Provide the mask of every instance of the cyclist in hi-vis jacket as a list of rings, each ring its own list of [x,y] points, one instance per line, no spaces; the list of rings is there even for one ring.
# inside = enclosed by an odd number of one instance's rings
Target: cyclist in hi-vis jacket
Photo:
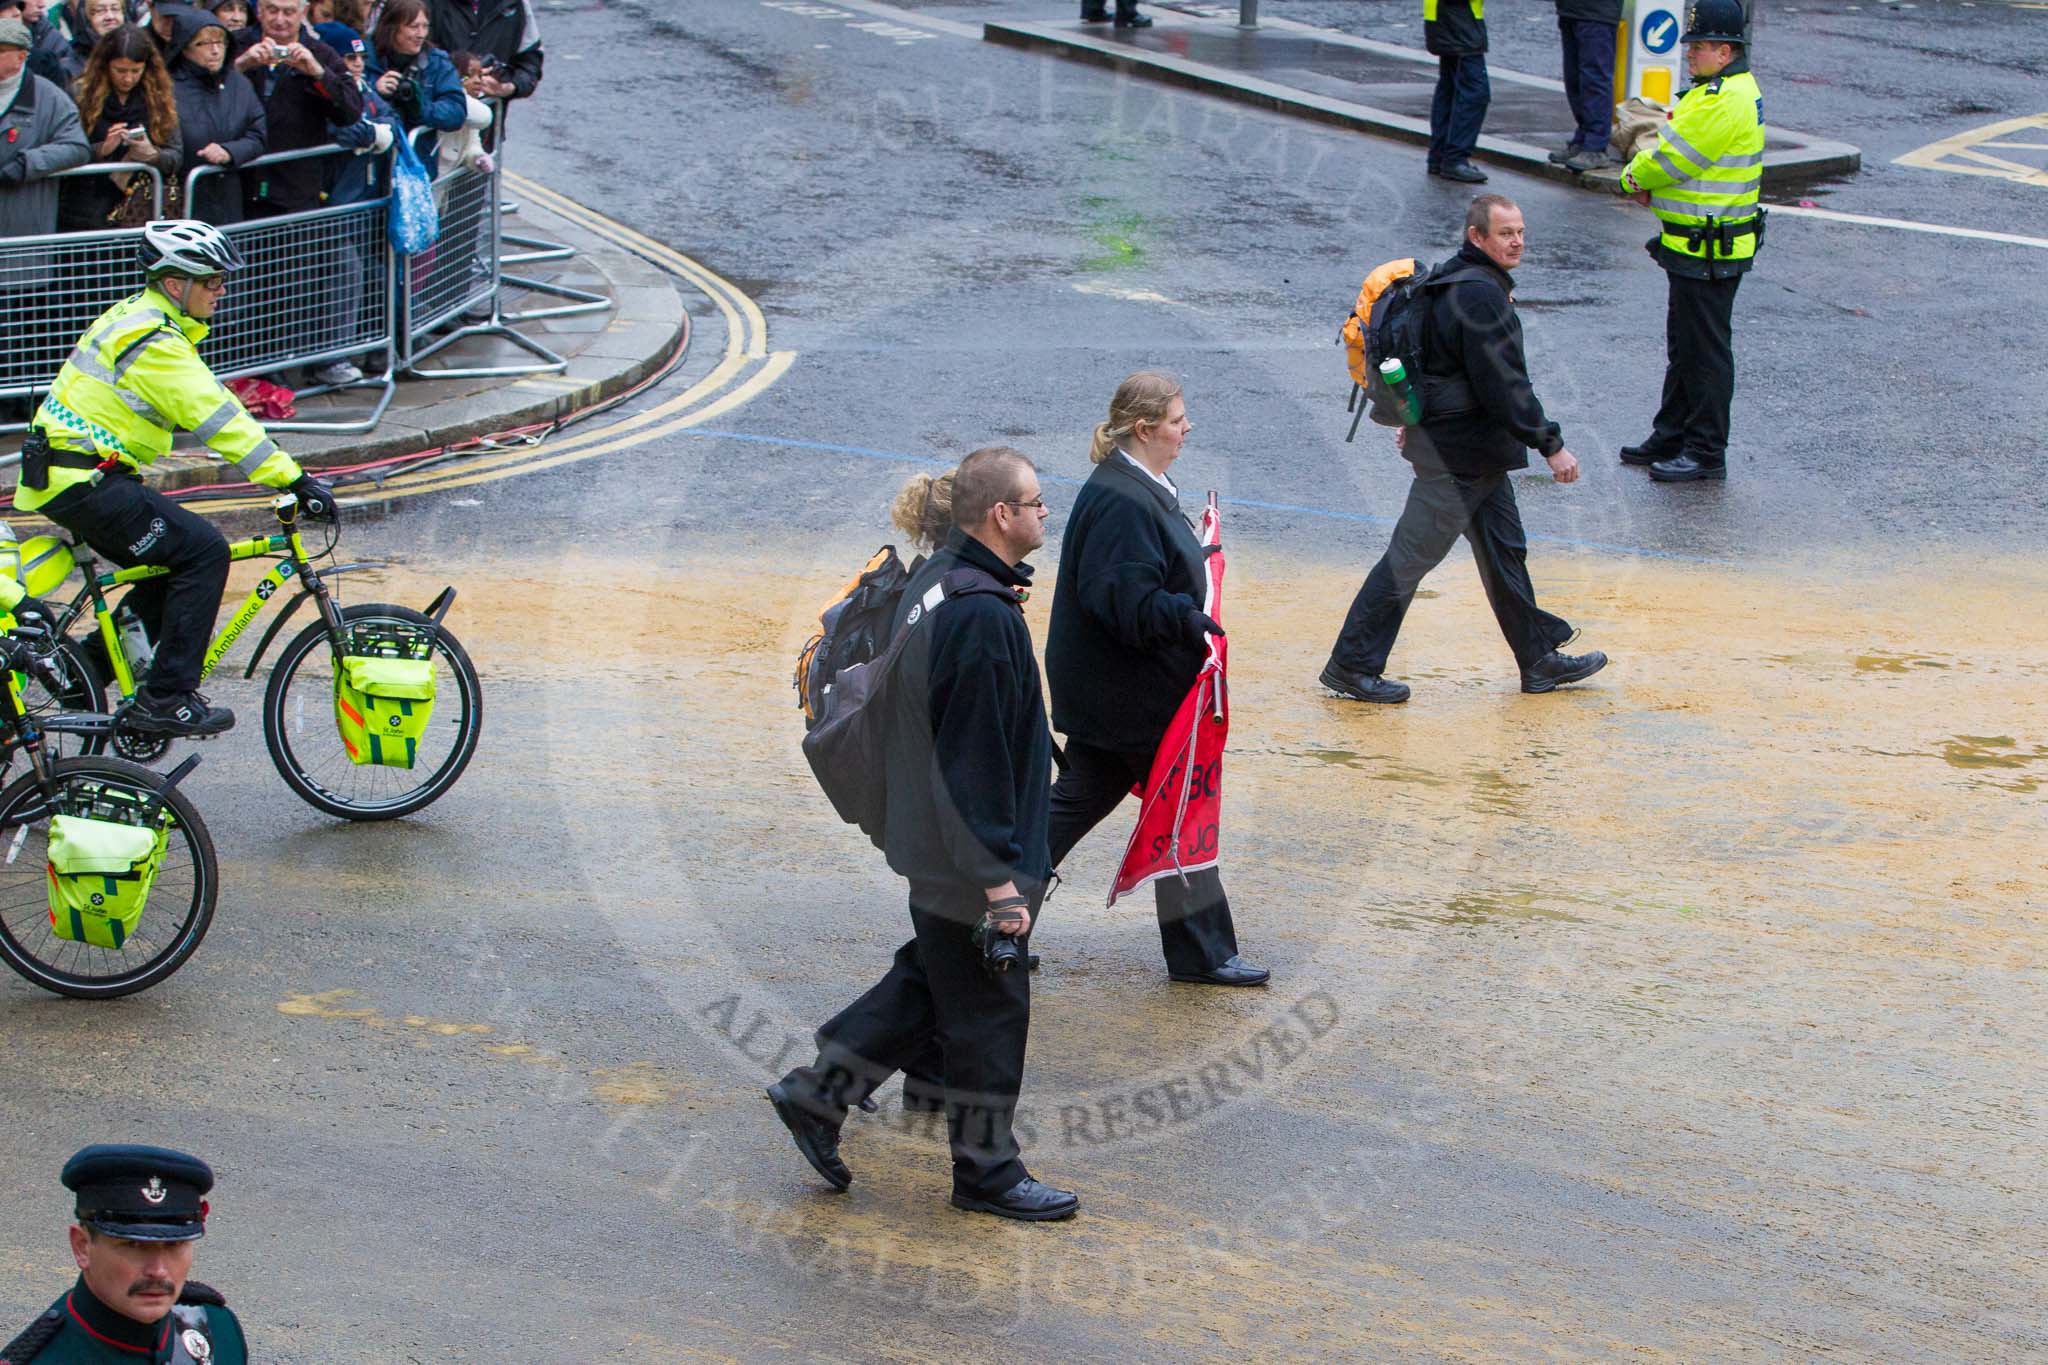
[[[122,567],[164,566],[170,575],[137,583],[126,598],[156,643],[153,661],[120,718],[126,728],[159,735],[211,735],[233,726],[233,712],[210,704],[196,689],[231,562],[227,541],[210,522],[144,485],[139,472],[170,449],[176,430],[190,430],[252,482],[294,493],[308,516],[332,516],[332,492],[283,452],[197,355],[228,276],[244,264],[238,249],[218,229],[198,221],[170,220],[147,224],[138,250],[148,287],[105,312],[85,333],[56,377],[26,439],[15,507],[43,514]]]

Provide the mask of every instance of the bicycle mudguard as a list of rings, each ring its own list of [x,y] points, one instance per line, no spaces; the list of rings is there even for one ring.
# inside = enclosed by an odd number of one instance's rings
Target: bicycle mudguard
[[[244,679],[252,678],[257,665],[283,627],[311,594],[310,590],[301,587],[269,625],[258,641],[245,668]],[[358,561],[320,569],[319,574],[323,581],[329,576],[359,569],[388,567],[386,561]]]

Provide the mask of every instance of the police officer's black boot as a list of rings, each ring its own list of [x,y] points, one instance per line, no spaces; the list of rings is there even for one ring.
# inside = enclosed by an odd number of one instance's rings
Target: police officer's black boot
[[[1118,0],[1114,23],[1115,28],[1143,28],[1153,26],[1153,21],[1150,17],[1139,15],[1135,0]]]

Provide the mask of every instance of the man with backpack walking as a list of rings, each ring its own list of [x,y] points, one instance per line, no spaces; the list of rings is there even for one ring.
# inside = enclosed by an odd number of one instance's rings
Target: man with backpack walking
[[[837,1190],[853,1180],[837,1149],[846,1114],[937,1039],[943,1057],[955,1207],[1031,1222],[1066,1218],[1078,1209],[1078,1198],[1032,1179],[1021,1160],[1012,1122],[1022,1080],[1029,1016],[1026,938],[1050,875],[1049,832],[1052,740],[1022,600],[1032,572],[1022,559],[1043,544],[1047,514],[1035,468],[1023,453],[1000,446],[972,452],[951,478],[952,534],[906,585],[879,679],[870,682],[859,720],[882,726],[880,819],[863,821],[896,872],[908,879],[912,934],[881,981],[820,1029],[818,1057],[768,1088],[768,1097],[805,1159]],[[835,696],[811,739],[830,734],[856,717],[834,715]],[[848,670],[840,672],[834,692],[853,688]]]
[[[1406,372],[1419,378],[1420,424],[1401,427],[1396,438],[1416,477],[1387,549],[1356,595],[1320,681],[1339,696],[1364,702],[1401,703],[1410,697],[1409,686],[1383,678],[1385,665],[1417,586],[1462,535],[1469,541],[1486,595],[1519,667],[1523,692],[1542,693],[1589,677],[1607,664],[1603,653],[1569,656],[1558,651],[1576,633],[1566,622],[1538,607],[1526,568],[1526,540],[1509,474],[1528,465],[1528,447],[1537,448],[1560,484],[1577,481],[1578,462],[1562,441],[1558,425],[1547,419],[1528,378],[1510,271],[1521,262],[1525,239],[1524,217],[1513,201],[1495,193],[1474,197],[1465,219],[1465,241],[1458,254],[1433,269],[1416,289],[1404,291],[1390,305],[1414,309],[1413,327],[1390,330],[1420,340]]]

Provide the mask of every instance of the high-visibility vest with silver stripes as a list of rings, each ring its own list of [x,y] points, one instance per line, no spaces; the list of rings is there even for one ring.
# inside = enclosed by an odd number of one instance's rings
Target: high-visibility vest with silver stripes
[[[1753,75],[1744,70],[1693,86],[1683,94],[1655,146],[1638,154],[1623,172],[1623,189],[1650,192],[1650,206],[1662,222],[1661,245],[1675,253],[1701,259],[1748,260],[1755,255],[1758,240],[1753,232],[1731,233],[1723,241],[1706,231],[1720,225],[1756,225],[1765,139],[1761,92]]]
[[[302,474],[298,465],[214,376],[196,351],[209,329],[152,287],[115,305],[89,327],[58,374],[33,422],[58,449],[112,459],[137,471],[170,450],[176,431],[189,430],[252,482],[283,489]],[[46,489],[16,488],[15,506],[33,511],[64,490],[93,478],[93,470],[51,466]]]

